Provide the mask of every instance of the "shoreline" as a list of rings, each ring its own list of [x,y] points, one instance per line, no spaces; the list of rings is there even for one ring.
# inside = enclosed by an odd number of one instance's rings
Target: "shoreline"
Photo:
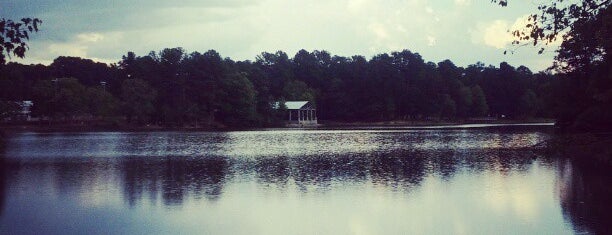
[[[0,132],[10,133],[31,132],[49,133],[56,132],[162,132],[169,131],[202,132],[227,131],[241,131],[271,129],[284,129],[288,130],[295,129],[374,129],[447,129],[506,126],[554,126],[554,120],[550,119],[532,119],[530,120],[499,120],[482,122],[476,121],[455,121],[451,122],[431,121],[398,121],[376,122],[323,122],[316,126],[290,127],[269,127],[237,128],[225,127],[220,125],[200,127],[175,127],[153,126],[128,126],[106,125],[52,125],[26,124],[4,125],[0,126]]]
[[[483,121],[473,120],[449,121],[396,121],[374,122],[325,122],[321,123],[322,126],[327,127],[425,127],[429,126],[433,127],[448,126],[473,125],[501,125],[524,124],[553,124],[554,126],[555,120],[553,119],[504,119],[502,120]]]

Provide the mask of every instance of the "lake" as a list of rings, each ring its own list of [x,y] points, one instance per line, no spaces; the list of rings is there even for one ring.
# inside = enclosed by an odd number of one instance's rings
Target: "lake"
[[[283,129],[228,132],[161,132],[21,133],[9,135],[0,160],[0,234],[603,234],[612,232],[612,187],[612,173],[589,169],[563,157],[549,157],[533,146],[551,137],[552,127],[547,125],[513,126],[496,126],[477,125],[439,128],[320,130]]]

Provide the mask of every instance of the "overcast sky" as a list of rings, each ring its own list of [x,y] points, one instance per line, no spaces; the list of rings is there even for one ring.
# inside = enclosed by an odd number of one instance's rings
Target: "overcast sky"
[[[376,54],[407,49],[421,54],[426,61],[438,62],[448,58],[460,67],[480,62],[497,66],[504,60],[515,66],[525,65],[535,72],[545,69],[552,63],[554,48],[541,55],[537,55],[537,48],[521,47],[513,54],[504,55],[503,51],[509,47],[512,39],[507,30],[520,24],[528,14],[538,11],[534,1],[511,1],[509,7],[500,7],[487,0],[442,0],[436,1],[414,0],[295,0],[193,0],[181,1],[159,0],[0,0],[0,16],[8,18],[37,17],[44,21],[40,31],[32,37],[25,60],[15,60],[24,63],[39,63],[48,64],[59,55],[77,56],[107,63],[116,63],[129,51],[133,51],[138,55],[171,47],[182,47],[189,52],[215,49],[224,57],[229,57],[235,60],[252,60],[263,51],[272,52],[279,50],[285,51],[292,57],[299,49],[314,50],[328,50],[331,54],[344,56],[363,55],[369,58]]]

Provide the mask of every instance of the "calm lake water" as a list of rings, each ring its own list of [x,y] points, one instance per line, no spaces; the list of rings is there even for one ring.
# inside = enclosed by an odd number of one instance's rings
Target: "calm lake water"
[[[161,132],[139,133],[103,132],[87,133],[23,133],[10,136],[0,158],[0,234],[364,234],[609,234],[612,230],[612,177],[610,173],[585,168],[567,159],[547,157],[530,147],[550,137],[551,126],[511,126],[491,127],[465,126],[451,129],[285,130],[270,130],[235,132]]]

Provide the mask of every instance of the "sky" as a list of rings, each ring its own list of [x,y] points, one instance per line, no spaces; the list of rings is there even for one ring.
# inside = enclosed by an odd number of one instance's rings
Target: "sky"
[[[25,59],[11,59],[24,64],[36,63],[49,64],[58,56],[76,56],[106,63],[116,63],[130,50],[141,56],[164,48],[183,47],[187,52],[215,50],[223,56],[236,60],[253,60],[261,53],[282,50],[292,57],[299,49],[314,50],[325,50],[334,55],[346,56],[363,55],[370,59],[373,55],[407,49],[420,54],[427,61],[437,62],[447,59],[462,67],[478,62],[499,66],[500,62],[506,61],[513,66],[525,65],[535,72],[543,70],[552,64],[557,44],[551,46],[541,55],[537,54],[538,48],[527,46],[516,48],[511,46],[512,36],[506,31],[523,25],[528,14],[537,12],[537,0],[527,1],[510,1],[508,7],[501,7],[486,0],[440,0],[436,1],[416,0],[247,0],[188,0],[182,1],[152,0],[0,0],[0,17],[18,19],[25,17],[35,17],[43,20],[40,31],[31,37]],[[515,49],[514,53],[502,54],[506,49]]]

